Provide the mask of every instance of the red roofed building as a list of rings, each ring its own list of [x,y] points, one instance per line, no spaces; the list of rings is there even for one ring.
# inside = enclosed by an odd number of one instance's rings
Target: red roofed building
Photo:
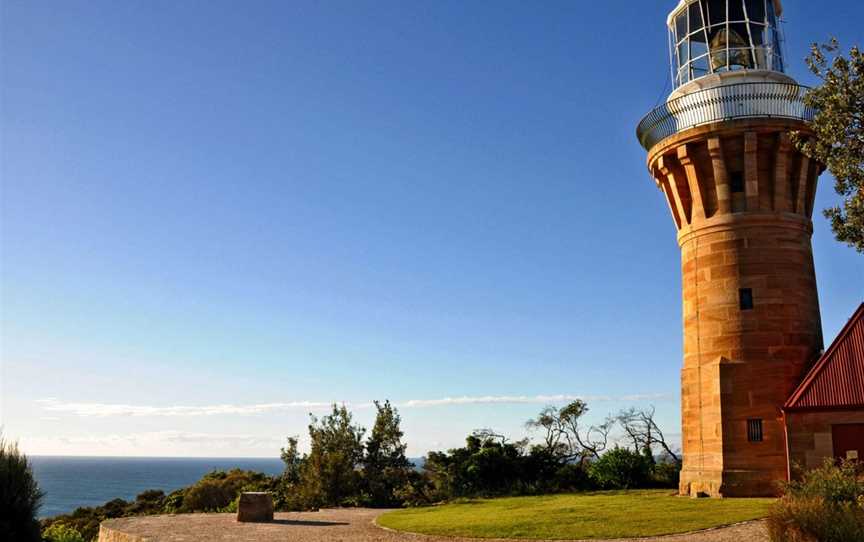
[[[783,408],[787,433],[787,450],[789,467],[796,465],[805,468],[818,467],[826,457],[843,458],[864,460],[864,303],[862,303],[838,335],[833,343],[808,371]]]

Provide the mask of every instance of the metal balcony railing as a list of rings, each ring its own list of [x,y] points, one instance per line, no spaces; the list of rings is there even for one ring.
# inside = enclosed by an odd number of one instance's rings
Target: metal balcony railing
[[[803,99],[808,87],[787,83],[764,82],[750,82],[714,87],[691,93],[670,101],[653,110],[641,120],[637,128],[637,137],[644,148],[648,150],[663,139],[690,128],[718,121],[751,118],[781,118],[808,121],[813,119],[813,110],[805,105]]]

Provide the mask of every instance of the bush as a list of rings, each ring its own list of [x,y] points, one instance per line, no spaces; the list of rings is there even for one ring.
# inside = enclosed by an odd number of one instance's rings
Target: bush
[[[145,515],[160,514],[164,510],[166,497],[163,491],[159,490],[147,490],[137,495],[135,501],[124,508],[124,515]]]
[[[627,489],[645,487],[649,484],[652,466],[643,454],[624,448],[616,447],[601,456],[598,460],[592,463],[589,468],[589,476],[601,489]]]
[[[660,462],[655,464],[652,470],[650,484],[652,487],[663,488],[678,488],[679,484],[681,466],[676,462]]]
[[[0,433],[0,539],[21,542],[41,542],[40,528],[37,517],[43,494],[39,489],[32,472],[31,466],[26,456],[18,450],[17,444],[6,442]]]
[[[100,524],[103,520],[131,515],[127,511],[130,504],[121,499],[115,499],[97,507],[79,507],[70,514],[57,516],[42,521],[43,532],[47,532],[56,525],[63,525],[78,532],[84,540],[95,540],[98,536]]]
[[[806,473],[799,480],[786,484],[784,496],[774,506],[768,518],[768,530],[770,539],[774,542],[843,542],[864,540],[864,480],[860,464],[845,462],[839,465],[829,458],[820,468]]]
[[[839,464],[832,459],[826,459],[820,468],[803,473],[798,481],[794,481],[786,485],[785,493],[792,496],[818,498],[834,504],[847,503],[855,503],[864,496],[864,465],[850,461],[844,461]]]
[[[283,478],[276,478],[274,482],[273,488],[271,492],[273,496],[274,509],[278,511],[314,511],[318,509],[316,503],[317,497],[317,493],[313,493],[314,488],[310,488],[299,482],[293,483],[288,481]]]
[[[83,536],[75,529],[62,523],[57,522],[51,525],[43,531],[42,536],[46,542],[86,542]]]
[[[555,485],[552,489],[556,491],[577,491],[591,488],[592,482],[585,468],[577,463],[563,465],[555,471],[554,478]]]
[[[256,491],[269,489],[270,478],[263,474],[237,469],[229,471],[215,471],[208,474],[183,492],[182,503],[179,507],[179,511],[188,512],[209,512],[226,510],[242,491]]]
[[[413,471],[408,477],[407,481],[402,487],[395,490],[394,494],[402,507],[414,507],[430,505],[445,500],[446,496],[438,492],[428,476],[418,471]]]
[[[864,540],[864,513],[859,505],[848,503],[829,505],[824,500],[816,498],[783,498],[773,507],[768,519],[769,536],[772,542],[847,542]]]
[[[183,508],[187,511],[214,511],[228,506],[237,494],[236,489],[226,485],[217,480],[202,480],[190,487],[185,493],[183,501]]]
[[[180,489],[173,492],[164,498],[163,505],[163,512],[169,514],[175,514],[180,512],[183,506],[184,490]]]
[[[532,480],[526,473],[527,458],[520,447],[513,444],[471,435],[467,438],[465,447],[452,449],[447,452],[429,452],[424,465],[424,471],[434,486],[434,492],[443,495],[447,498],[506,495],[522,493]]]

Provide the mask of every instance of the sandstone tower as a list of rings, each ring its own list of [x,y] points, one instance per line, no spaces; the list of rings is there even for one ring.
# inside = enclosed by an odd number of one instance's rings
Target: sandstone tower
[[[789,139],[791,130],[808,134],[805,122],[813,115],[802,102],[804,89],[785,73],[779,30],[780,0],[682,0],[668,17],[673,90],[667,101],[640,121],[637,134],[648,153],[648,169],[668,202],[682,255],[684,356],[681,380],[683,466],[680,485],[681,494],[720,496],[770,495],[776,492],[774,482],[787,477],[786,431],[781,408],[807,367],[823,347],[811,242],[813,205],[817,179],[824,167],[799,153]]]

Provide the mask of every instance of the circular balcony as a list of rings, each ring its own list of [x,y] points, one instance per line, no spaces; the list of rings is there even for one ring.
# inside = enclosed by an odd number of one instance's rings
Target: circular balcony
[[[804,95],[809,88],[791,83],[767,82],[750,82],[725,85],[705,89],[687,94],[669,101],[652,111],[641,120],[637,128],[637,136],[642,146],[648,150],[664,139],[688,129],[698,126],[722,121],[755,118],[777,118],[810,121],[813,117],[813,110],[804,104]]]

